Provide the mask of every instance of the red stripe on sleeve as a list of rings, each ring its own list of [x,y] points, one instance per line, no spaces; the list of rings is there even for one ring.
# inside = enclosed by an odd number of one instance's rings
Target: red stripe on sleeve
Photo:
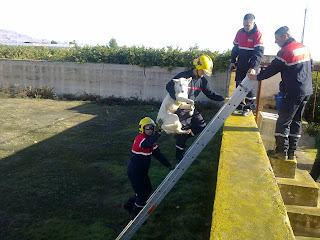
[[[187,88],[192,89],[202,91],[202,89],[194,87],[189,87]]]

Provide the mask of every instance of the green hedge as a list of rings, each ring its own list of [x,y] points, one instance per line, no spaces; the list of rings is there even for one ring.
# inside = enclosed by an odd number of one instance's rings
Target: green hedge
[[[231,51],[229,50],[223,53],[213,52],[206,50],[200,51],[195,47],[183,52],[180,48],[175,48],[169,47],[158,49],[134,46],[130,47],[125,46],[123,47],[109,47],[108,45],[86,46],[81,47],[76,44],[74,46],[67,48],[63,48],[59,49],[55,48],[26,46],[10,46],[0,45],[0,58],[10,59],[31,60],[60,61],[66,62],[91,63],[108,63],[136,65],[143,67],[147,67],[156,66],[165,67],[171,70],[177,67],[183,67],[188,68],[192,66],[192,60],[203,54],[209,55],[212,59],[214,63],[214,71],[224,71],[229,67]]]

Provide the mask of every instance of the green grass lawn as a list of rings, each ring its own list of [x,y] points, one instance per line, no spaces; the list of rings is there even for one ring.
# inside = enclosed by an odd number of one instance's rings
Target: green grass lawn
[[[139,104],[130,106],[101,104],[76,101],[60,101],[33,99],[1,99],[0,110],[0,236],[1,240],[41,239],[64,240],[115,239],[129,221],[129,216],[120,205],[134,194],[126,174],[126,169],[133,141],[138,132],[138,124],[141,118],[149,116],[155,120],[158,109],[156,105]],[[148,223],[140,228],[133,238],[137,240],[158,239],[162,240],[209,239],[212,212],[221,139],[221,135],[217,134],[155,211],[148,219]],[[154,190],[160,184],[169,171],[154,158],[149,172]],[[171,162],[174,156],[175,144],[173,136],[163,134],[158,143],[161,150]],[[216,109],[201,107],[200,111],[208,122],[214,116]]]

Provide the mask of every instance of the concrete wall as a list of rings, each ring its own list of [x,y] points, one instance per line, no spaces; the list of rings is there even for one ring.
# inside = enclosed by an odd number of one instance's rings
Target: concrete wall
[[[261,98],[270,98],[272,97],[279,92],[279,84],[281,80],[281,76],[280,73],[279,73],[274,76],[268,79],[266,79],[262,81],[261,92]],[[262,64],[269,64],[275,57],[276,56],[269,55],[265,55],[262,60]]]
[[[90,94],[98,95],[102,97],[112,96],[121,97],[137,97],[144,100],[152,98],[162,100],[166,94],[165,86],[169,80],[173,78],[178,73],[185,70],[184,68],[177,68],[170,72],[165,68],[156,67],[146,68],[142,68],[138,66],[117,64],[103,64],[85,63],[81,64],[77,63],[15,60],[0,59],[0,85],[13,84],[24,87],[39,87],[50,86],[57,95],[68,94],[81,95],[85,93]],[[228,72],[218,72],[212,77],[208,78],[213,89],[220,94],[227,96],[229,80]],[[206,101],[210,100],[201,93],[198,99],[200,101]]]
[[[261,83],[261,98],[268,98],[272,97],[278,93],[279,91],[279,84],[281,80],[281,76],[280,73],[279,73],[274,76],[268,79],[263,80]]]

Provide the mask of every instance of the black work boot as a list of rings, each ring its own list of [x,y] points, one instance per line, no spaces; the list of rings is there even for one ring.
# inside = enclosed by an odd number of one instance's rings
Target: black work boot
[[[241,107],[241,110],[240,108],[236,108],[233,112],[233,114],[242,114],[243,111]]]
[[[288,151],[288,159],[291,160],[295,160],[296,158],[295,151]]]
[[[267,150],[267,154],[269,158],[274,158],[279,159],[286,160],[288,159],[288,155],[287,152],[278,152],[273,150],[269,150],[268,152]]]
[[[133,220],[139,213],[143,208],[144,207],[139,207],[136,205],[134,205],[130,218]]]
[[[132,213],[134,204],[134,200],[133,203],[131,199],[130,198],[127,202],[122,204],[123,208],[129,213],[130,216]]]
[[[176,150],[175,163],[178,164],[182,159],[184,155],[184,150],[182,150],[178,148],[176,148]]]
[[[250,115],[250,109],[244,109],[242,113],[241,114],[241,115],[246,117]]]

